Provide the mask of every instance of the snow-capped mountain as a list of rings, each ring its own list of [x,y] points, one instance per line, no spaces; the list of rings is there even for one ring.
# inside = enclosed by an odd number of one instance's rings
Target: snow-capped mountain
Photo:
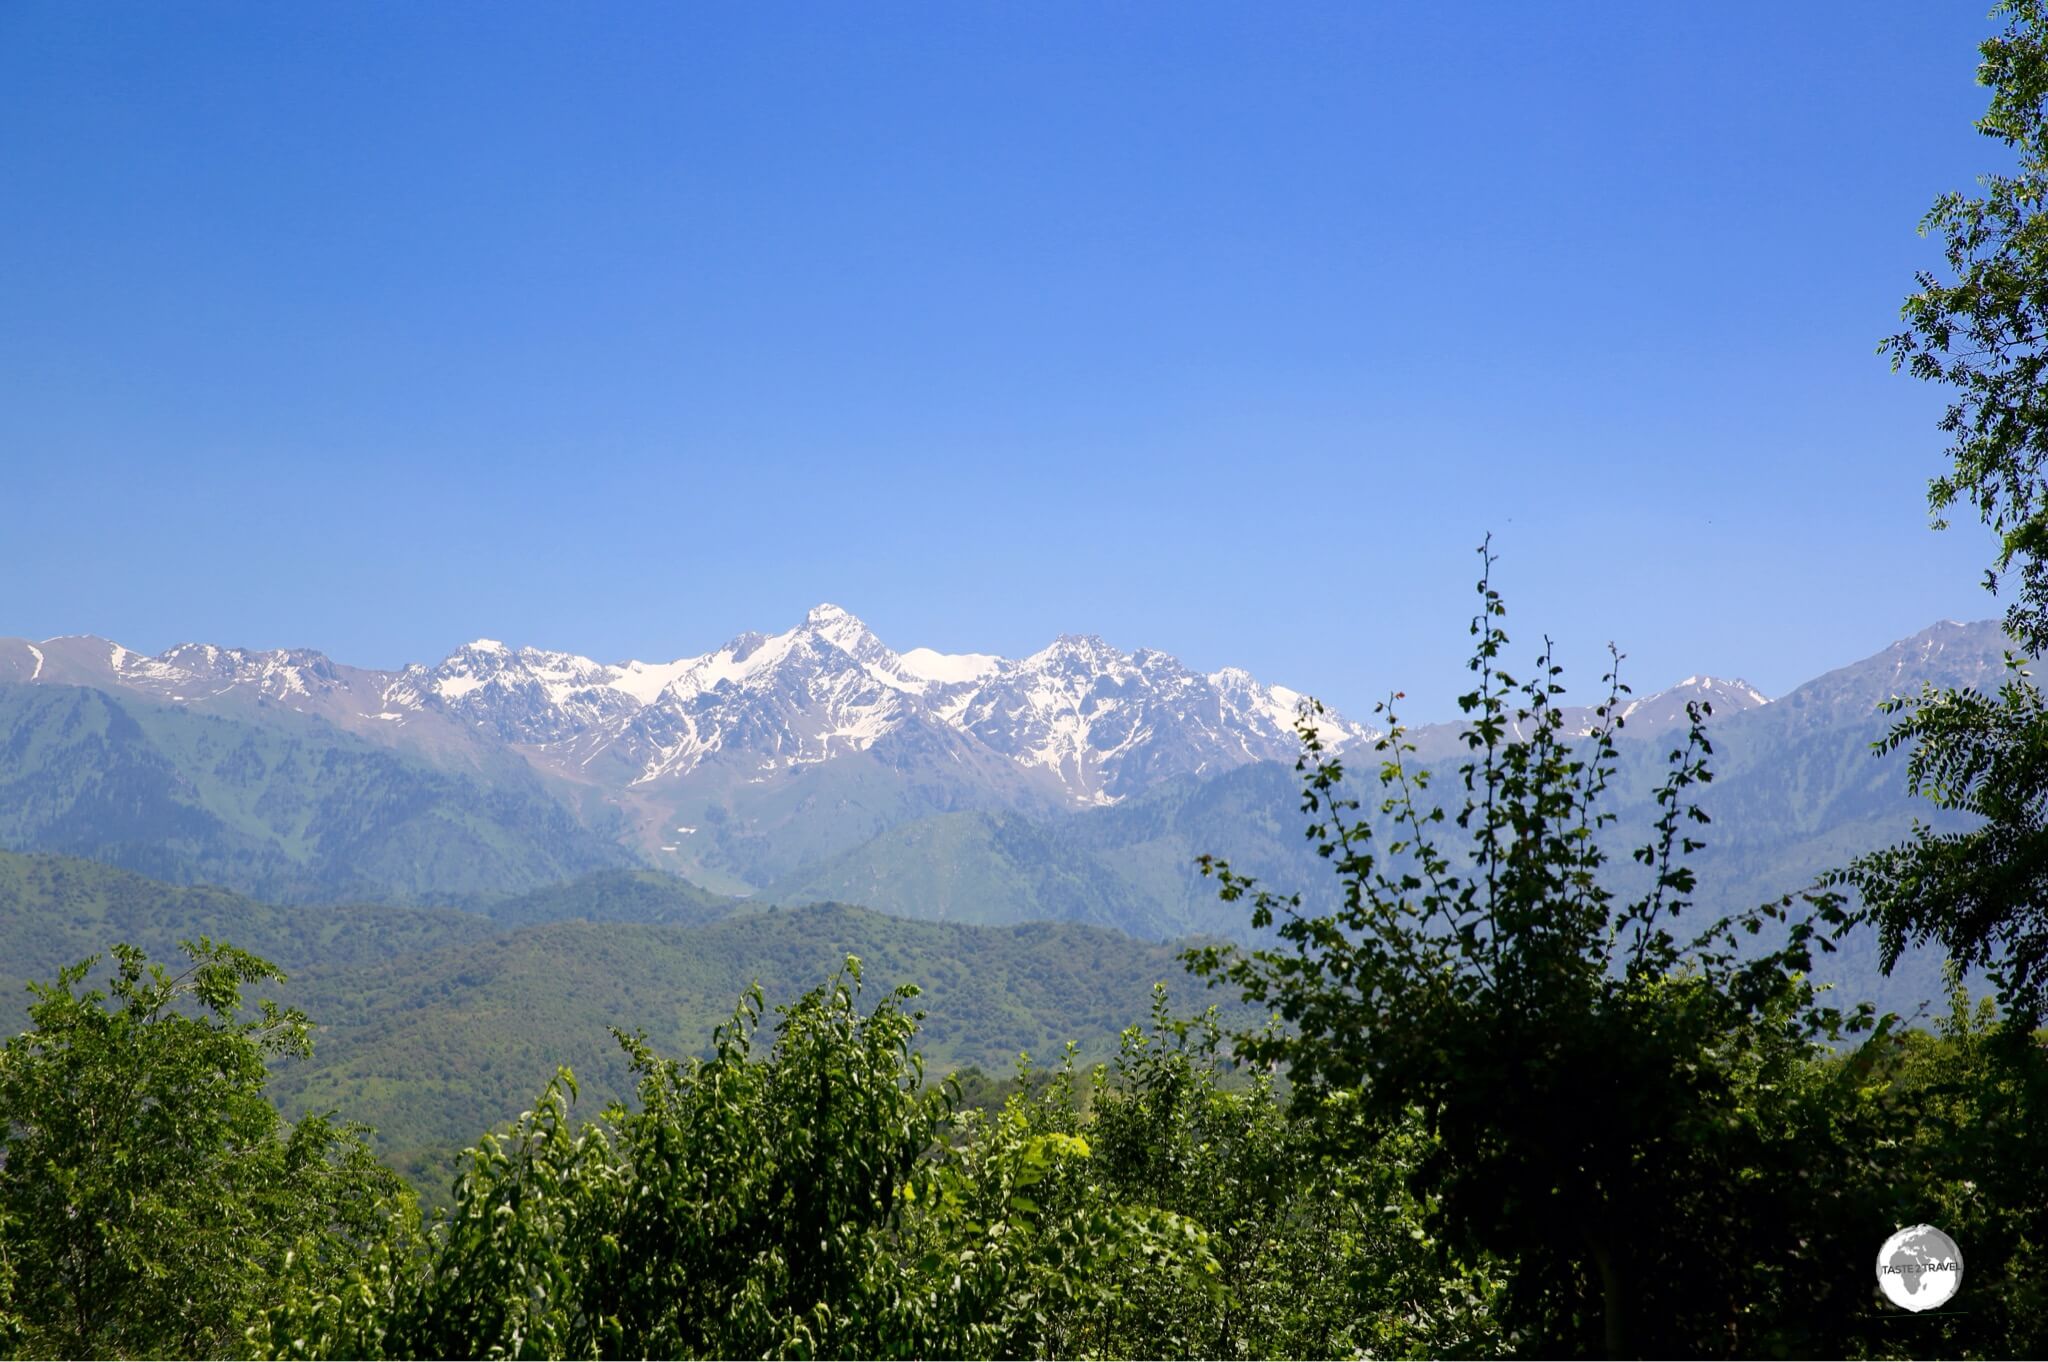
[[[1632,698],[1624,702],[1620,716],[1626,735],[1642,737],[1655,736],[1671,730],[1684,731],[1689,721],[1688,704],[1699,703],[1714,716],[1724,717],[1769,704],[1769,698],[1746,681],[1708,676],[1687,677],[1674,686],[1646,697]]]
[[[1254,761],[1293,757],[1300,747],[1294,725],[1303,697],[1284,688],[1265,685],[1234,667],[1204,676],[1169,655],[1148,648],[1126,655],[1097,637],[1068,635],[1016,663],[994,659],[974,677],[937,687],[930,696],[944,717],[1016,761],[1051,772],[1078,803],[1113,803],[1172,775],[1216,773]],[[1372,734],[1368,729],[1328,712],[1317,719],[1324,742],[1333,748]]]
[[[0,645],[0,678],[121,687],[174,703],[210,706],[264,704],[305,711],[382,742],[446,747],[451,743],[507,745],[543,771],[609,789],[642,789],[690,781],[707,764],[757,783],[766,775],[869,752],[895,769],[927,759],[988,774],[1008,769],[1006,803],[1032,789],[1075,807],[1116,803],[1171,776],[1216,774],[1248,763],[1293,757],[1304,696],[1231,667],[1204,675],[1157,649],[1124,652],[1093,635],[1066,635],[1023,659],[918,649],[898,654],[844,608],[822,603],[783,633],[745,633],[712,652],[661,662],[604,663],[580,655],[478,639],[439,661],[386,672],[347,667],[311,650],[254,651],[186,643],[151,658],[98,638],[80,637]],[[1723,714],[1765,703],[1746,683],[1698,677],[1627,705],[1627,731],[1648,736],[1683,721],[1685,701],[1705,698]],[[1333,712],[1317,719],[1324,745],[1334,751],[1372,736],[1374,731]],[[1425,746],[1457,730],[1424,730]]]
[[[253,650],[199,643],[180,644],[156,655],[145,655],[100,637],[77,634],[31,643],[24,640],[0,640],[0,680],[83,686],[135,693],[154,701],[218,710],[277,708],[305,713],[358,730],[371,726],[376,717],[401,717],[384,713],[391,674],[339,664],[325,654],[311,649]]]
[[[899,655],[843,607],[826,604],[812,609],[800,625],[775,635],[744,634],[711,653],[664,663],[603,664],[573,655],[479,640],[434,665],[408,667],[389,690],[393,708],[442,709],[534,753],[540,763],[575,771],[616,771],[634,786],[688,777],[707,761],[771,772],[865,751],[907,728],[926,729],[961,762],[978,750],[1048,776],[1073,804],[1112,803],[1166,776],[1218,772],[1252,761],[1293,755],[1299,695],[1232,668],[1207,676],[1154,649],[1125,654],[1095,637],[1066,636],[1023,660],[918,649]],[[1368,734],[1365,728],[1325,714],[1324,735],[1333,746]]]
[[[644,702],[620,682],[644,675],[570,654],[532,648],[510,649],[495,640],[481,639],[461,647],[436,666],[408,666],[387,689],[385,699],[394,712],[436,706],[513,744],[550,743],[631,716]]]
[[[643,755],[636,783],[687,775],[703,761],[717,757],[769,770],[821,762],[867,749],[906,726],[933,721],[920,696],[929,684],[903,671],[897,658],[855,617],[834,606],[818,606],[798,628],[774,635],[744,634],[713,654],[679,664],[675,679],[617,736]]]

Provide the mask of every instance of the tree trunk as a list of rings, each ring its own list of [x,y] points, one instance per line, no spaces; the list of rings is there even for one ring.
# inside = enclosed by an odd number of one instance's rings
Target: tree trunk
[[[1627,1356],[1622,1281],[1611,1252],[1604,1241],[1590,1240],[1591,1253],[1600,1278],[1603,1320],[1603,1349],[1607,1358],[1616,1359]]]

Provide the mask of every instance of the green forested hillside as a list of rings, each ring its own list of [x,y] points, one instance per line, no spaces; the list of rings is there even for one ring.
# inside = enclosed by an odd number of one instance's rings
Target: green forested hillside
[[[1175,948],[1073,923],[996,927],[910,921],[840,904],[747,913],[702,927],[562,921],[376,964],[307,972],[287,996],[321,1023],[313,1060],[278,1074],[277,1092],[288,1111],[339,1109],[378,1128],[383,1153],[403,1170],[419,1176],[482,1129],[516,1115],[561,1063],[573,1067],[593,1108],[629,1092],[628,1064],[607,1028],[644,1029],[656,1045],[671,1052],[698,1053],[730,1011],[735,992],[758,981],[772,1004],[792,999],[850,954],[862,957],[871,983],[917,982],[928,1017],[919,1038],[928,1062],[939,1070],[970,1065],[1004,1073],[1022,1051],[1055,1056],[1070,1039],[1091,1059],[1107,1055],[1121,1029],[1142,1018],[1153,983],[1186,978]],[[1189,1000],[1199,996],[1192,983],[1178,985]]]
[[[917,922],[838,904],[779,910],[714,897],[683,882],[645,873],[607,873],[499,905],[500,921],[445,909],[268,905],[221,889],[168,886],[119,869],[67,857],[0,853],[0,985],[17,1020],[28,999],[22,985],[121,941],[173,958],[177,941],[204,935],[232,941],[283,966],[290,978],[268,990],[279,1002],[303,1008],[319,1026],[313,1057],[281,1068],[274,1089],[290,1113],[337,1108],[376,1127],[384,1154],[415,1176],[435,1170],[478,1131],[516,1115],[560,1064],[573,1065],[594,1104],[626,1094],[627,1064],[607,1028],[642,1030],[665,1049],[697,1052],[749,982],[760,982],[772,1003],[796,997],[851,953],[866,961],[871,982],[921,984],[928,1016],[920,1042],[936,1070],[971,1065],[1006,1073],[1023,1050],[1050,1057],[1074,1040],[1090,1058],[1108,1054],[1121,1030],[1144,1016],[1151,985],[1165,979],[1194,1001],[1175,948],[1076,923],[1003,926]]]
[[[332,969],[377,965],[398,957],[421,957],[449,945],[491,935],[493,925],[481,917],[449,910],[362,906],[283,906],[264,903],[219,888],[173,886],[127,871],[78,858],[0,852],[0,1017],[12,1026],[27,997],[21,985],[124,941],[159,957],[174,958],[178,941],[204,935],[232,941],[294,973],[313,967]]]
[[[443,901],[478,892],[519,892],[631,860],[622,847],[580,825],[525,769],[506,766],[484,778],[441,771],[284,711],[260,725],[77,687],[0,684],[0,847],[89,857],[173,882],[223,884],[271,901]]]
[[[653,870],[618,869],[599,872],[509,898],[475,897],[461,905],[505,927],[571,920],[701,925],[747,908],[749,901],[715,894],[676,876]]]
[[[827,863],[774,885],[769,896],[785,902],[836,900],[884,904],[901,915],[936,921],[994,923],[1054,920],[1114,925],[1130,933],[1156,938],[1171,934],[1143,887],[1134,891],[1072,836],[1069,821],[1039,821],[1018,814],[961,811],[904,823]]]

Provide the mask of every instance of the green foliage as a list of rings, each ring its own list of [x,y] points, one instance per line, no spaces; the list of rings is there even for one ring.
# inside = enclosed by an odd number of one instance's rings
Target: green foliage
[[[468,1152],[452,1211],[423,1232],[402,1204],[344,1281],[296,1275],[249,1336],[263,1353],[301,1356],[1066,1356],[1145,1357],[1433,1353],[1497,1342],[1486,1308],[1498,1286],[1485,1273],[1450,1265],[1400,1186],[1423,1137],[1412,1124],[1359,1164],[1335,1163],[1274,1098],[1270,1081],[1226,1088],[1216,1016],[1176,1022],[1159,994],[1151,1031],[1126,1030],[1117,1061],[1082,1086],[1072,1056],[1048,1074],[1025,1067],[1000,1107],[961,1109],[956,1084],[927,1085],[906,986],[861,1011],[862,963],[851,957],[838,977],[781,1010],[771,1048],[758,1053],[763,995],[751,989],[704,1058],[665,1059],[638,1036],[618,1036],[640,1081],[635,1106],[612,1105],[598,1122],[573,1121],[574,1080],[560,1074],[529,1114]]]
[[[1922,231],[1940,233],[1952,279],[1923,271],[1901,311],[1906,328],[1884,342],[1894,368],[1951,390],[1941,428],[1950,438],[1950,468],[1929,485],[1935,517],[1966,499],[2000,538],[1986,586],[1997,591],[2001,575],[2018,577],[2005,624],[2029,655],[2048,651],[2048,310],[2048,9],[2038,0],[2007,0],[1996,9],[2006,28],[1982,44],[1978,80],[1991,91],[1990,106],[1976,127],[2015,155],[2010,171],[1981,177],[1982,194],[1944,193],[1923,220]],[[2037,1018],[2048,1000],[2048,884],[2039,868],[2048,862],[2048,724],[2040,695],[2016,664],[1995,699],[1974,689],[1928,690],[1893,707],[1906,713],[1879,749],[1913,745],[1912,781],[1941,808],[1979,816],[1981,824],[1953,834],[1920,827],[1910,841],[1858,859],[1842,879],[1858,888],[1883,932],[1887,962],[1908,942],[1937,941],[1959,960],[1986,963],[2014,1009]]]
[[[1432,1238],[1406,1183],[1429,1138],[1412,1118],[1384,1133],[1350,1132],[1357,1157],[1333,1156],[1324,1137],[1331,1124],[1357,1125],[1356,1104],[1333,1102],[1289,1116],[1264,1070],[1237,1089],[1224,1087],[1223,1032],[1214,1008],[1193,1021],[1172,1017],[1163,985],[1155,993],[1151,1030],[1127,1029],[1113,1069],[1099,1068],[1089,1134],[1102,1175],[1120,1199],[1170,1210],[1204,1226],[1224,1290],[1154,1300],[1153,1338],[1170,1337],[1169,1355],[1224,1356],[1455,1355],[1498,1351],[1503,1342],[1491,1312],[1500,1285],[1488,1266],[1459,1262]]]
[[[1982,176],[1980,196],[1951,191],[1939,196],[1921,224],[1922,234],[1940,233],[1952,279],[1922,271],[1901,312],[1906,326],[1882,346],[1895,368],[1950,388],[1952,397],[1939,427],[1951,437],[1949,471],[1930,482],[1930,506],[1938,518],[1959,500],[1968,500],[2000,538],[2000,549],[1986,582],[1995,589],[1999,574],[2018,572],[2021,585],[2008,614],[2008,629],[2034,653],[2048,646],[2048,483],[2043,479],[2043,457],[2048,454],[2048,407],[2041,402],[2048,371],[2048,293],[2041,287],[2048,278],[2048,11],[2039,0],[2005,0],[1993,12],[2007,21],[2004,31],[1982,43],[1978,81],[1991,91],[1990,105],[1977,130],[2011,150],[2017,162],[2009,172]]]
[[[1201,1355],[1201,1333],[1185,1307],[1208,1308],[1228,1293],[1208,1235],[1196,1219],[1131,1194],[1097,1156],[1081,1111],[1070,1049],[1065,1063],[1043,1082],[1026,1081],[997,1112],[967,1111],[923,1190],[907,1242],[940,1351],[963,1356],[1173,1357]]]
[[[1201,1231],[1181,1216],[1113,1203],[1083,1172],[1089,1150],[1062,1098],[1012,1103],[958,1146],[940,1144],[952,1101],[924,1083],[904,987],[860,1013],[861,962],[850,957],[841,976],[783,1010],[769,1055],[752,1054],[763,1002],[751,991],[704,1060],[662,1059],[637,1036],[619,1036],[640,1079],[638,1108],[611,1107],[602,1123],[570,1124],[571,1080],[563,1074],[510,1133],[471,1150],[451,1216],[431,1229],[419,1253],[378,1255],[338,1290],[294,1289],[251,1336],[269,1351],[320,1355],[641,1356],[852,1356],[1061,1352],[1108,1337],[1119,1282],[1188,1272],[1214,1279]]]
[[[1968,1245],[1967,1311],[1943,1317],[1922,1328],[1908,1350],[1924,1355],[2032,1356],[2048,1351],[2048,1161],[2041,1158],[2042,1132],[2048,1124],[2048,1038],[2000,1015],[1989,999],[1974,1003],[1952,969],[1948,1011],[1933,1030],[1901,1033],[1878,1073],[1860,1075],[1866,1087],[1883,1083],[1871,1099],[1883,1107],[1884,1158],[1890,1166],[1918,1170],[1918,1178],[1901,1180],[1893,1213],[1896,1223],[1934,1222]]]
[[[1629,1056],[1570,1087],[1575,1096],[1616,1082],[1681,1089],[1605,1104],[1602,1115],[1667,1122],[1632,1130],[1636,1160],[1620,1168],[1571,1110],[1531,1113],[1560,1083],[1524,1048],[1512,1073],[1466,1056],[1500,1108],[1496,1144],[1548,1134],[1557,1149],[1481,1147],[1458,1094],[1392,1111],[1374,1089],[1304,1084],[1282,1103],[1269,1069],[1235,1067],[1220,1017],[1175,1018],[1157,989],[1150,1028],[1126,1028],[1115,1058],[1082,1081],[1072,1051],[1049,1073],[1023,1064],[1002,1102],[965,1107],[957,1083],[928,1084],[908,985],[863,1009],[861,961],[781,1009],[766,1047],[764,993],[751,988],[702,1057],[664,1058],[639,1034],[614,1033],[637,1081],[635,1101],[577,1121],[575,1080],[564,1070],[520,1119],[467,1151],[451,1208],[429,1223],[351,1131],[316,1118],[287,1129],[261,1096],[264,1064],[304,1051],[305,1019],[267,1004],[244,1016],[241,989],[276,973],[246,953],[200,941],[177,977],[120,947],[110,994],[78,993],[87,965],[38,990],[34,1028],[0,1052],[0,1097],[11,1117],[0,1167],[0,1346],[32,1355],[489,1356],[1420,1356],[1567,1352],[1588,1346],[1587,1292],[1581,1234],[1612,1233],[1635,1341],[1684,1353],[2032,1354],[2043,1344],[2048,1195],[2034,1135],[2048,1117],[2048,1055],[1955,985],[1950,1017],[1934,1036],[1882,1027],[1856,1051],[1832,1055],[1803,1044],[1798,989],[1772,993],[1752,1027],[1678,1057],[1719,1076],[1661,1079]],[[1874,1314],[1867,1256],[1893,1226],[1941,1223],[1968,1247],[1971,1307],[1892,1329]],[[1699,970],[1618,982],[1675,992],[1661,1010],[1712,1018]],[[1670,1059],[1681,1026],[1638,1004],[1656,1035],[1605,1041]],[[1241,1055],[1296,1042],[1271,1029],[1233,1039]],[[1618,1225],[1618,1204],[1670,1223]]]
[[[1942,809],[1975,815],[1968,827],[1950,832],[1920,826],[1913,840],[1858,857],[1838,878],[1858,890],[1880,930],[1884,967],[1889,970],[1909,943],[1932,940],[1963,968],[1981,968],[2022,1018],[2038,1019],[2048,998],[2048,808],[2048,706],[2017,658],[2011,658],[2009,678],[1994,697],[1972,688],[1924,691],[1917,697],[1893,702],[1889,710],[1906,714],[1876,746],[1884,752],[1910,747],[1907,769],[1912,790]]]
[[[95,961],[62,969],[54,983],[36,986],[31,1028],[0,1050],[0,1284],[0,1322],[26,1354],[67,1356],[223,1354],[239,1347],[242,1329],[290,1260],[327,1275],[384,1222],[380,1199],[398,1195],[396,1179],[373,1163],[356,1131],[316,1117],[287,1128],[263,1094],[267,1063],[307,1053],[310,1037],[304,1017],[266,1001],[244,1016],[242,986],[279,977],[266,961],[203,938],[187,947],[190,966],[174,976],[131,947],[116,946],[110,989],[79,992]]]
[[[1471,1261],[1491,1255],[1511,1264],[1503,1321],[1543,1349],[1693,1353],[1744,1340],[1728,1301],[1749,1301],[1768,1317],[1768,1292],[1753,1265],[1794,1252],[1798,1236],[1739,1172],[1805,1157],[1803,1114],[1783,1109],[1778,1078],[1808,1062],[1817,1045],[1870,1022],[1816,1006],[1804,973],[1846,918],[1835,898],[1814,894],[1781,948],[1744,959],[1743,939],[1788,916],[1789,902],[1770,905],[1682,940],[1673,930],[1695,886],[1685,861],[1706,818],[1691,793],[1711,778],[1701,712],[1671,759],[1648,840],[1633,853],[1649,883],[1640,897],[1623,900],[1610,887],[1603,832],[1622,688],[1614,678],[1589,741],[1570,737],[1556,699],[1563,690],[1546,648],[1531,682],[1519,686],[1499,668],[1507,642],[1487,549],[1474,625],[1476,689],[1462,698],[1470,749],[1455,813],[1428,802],[1429,770],[1411,767],[1399,722],[1378,742],[1381,833],[1342,792],[1343,769],[1303,726],[1308,831],[1341,880],[1342,907],[1315,914],[1213,861],[1227,897],[1250,896],[1255,924],[1276,923],[1282,947],[1248,953],[1213,947],[1192,954],[1195,969],[1277,1012],[1285,1028],[1236,1038],[1247,1058],[1288,1068],[1300,1103],[1325,1106],[1356,1101],[1363,1123],[1330,1126],[1337,1150],[1361,1132],[1384,1133],[1417,1113],[1431,1145],[1409,1184],[1439,1230]]]

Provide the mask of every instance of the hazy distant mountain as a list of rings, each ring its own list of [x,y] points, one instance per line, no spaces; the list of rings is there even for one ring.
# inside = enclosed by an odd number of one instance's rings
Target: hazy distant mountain
[[[1648,696],[1625,695],[1618,699],[1616,732],[1623,738],[1644,739],[1687,730],[1689,705],[1696,703],[1719,720],[1771,703],[1766,696],[1745,681],[1696,675]],[[1460,723],[1441,723],[1416,727],[1408,735],[1420,760],[1431,761],[1462,755],[1469,749],[1465,740],[1466,726]],[[1599,725],[1598,705],[1565,706],[1561,711],[1567,734],[1587,737]],[[1512,720],[1507,727],[1511,736],[1525,736],[1525,724]]]
[[[0,848],[59,852],[99,860],[173,882],[220,884],[280,901],[375,899],[434,902],[487,890],[519,892],[632,859],[611,837],[580,822],[523,764],[500,762],[492,775],[450,770],[380,747],[288,710],[266,722],[242,713],[200,713],[125,693],[74,686],[0,684]]]

